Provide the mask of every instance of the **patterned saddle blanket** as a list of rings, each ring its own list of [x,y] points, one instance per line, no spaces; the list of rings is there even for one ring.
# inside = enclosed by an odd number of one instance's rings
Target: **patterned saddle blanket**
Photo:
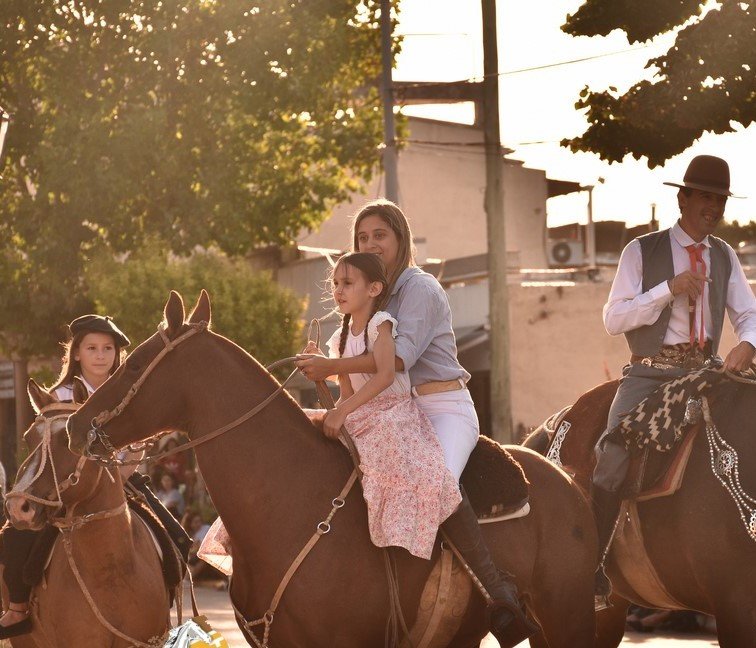
[[[686,429],[700,420],[700,398],[723,379],[722,373],[707,368],[692,372],[664,384],[627,414],[612,433],[621,437],[627,447],[650,448],[659,452],[668,452],[681,440]]]

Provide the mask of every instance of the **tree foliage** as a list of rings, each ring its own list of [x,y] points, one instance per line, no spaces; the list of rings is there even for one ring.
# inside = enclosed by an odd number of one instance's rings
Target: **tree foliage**
[[[753,45],[756,34],[756,9],[751,1],[722,0],[718,7],[702,15],[701,3],[695,0],[587,0],[576,13],[568,17],[563,29],[573,35],[605,35],[616,29],[624,30],[631,42],[644,41],[679,27],[674,46],[665,54],[648,62],[658,70],[653,79],[638,82],[623,94],[611,89],[594,93],[585,87],[575,107],[587,110],[589,127],[581,136],[562,142],[573,150],[595,152],[608,161],[620,161],[629,154],[636,158],[647,156],[649,167],[654,167],[685,150],[705,132],[717,133],[734,132],[739,126],[746,127],[756,119],[756,49]]]
[[[92,250],[103,245],[122,253],[138,249],[149,237],[160,237],[175,253],[186,254],[197,245],[218,248],[229,254],[244,254],[256,245],[286,241],[305,228],[317,226],[332,203],[342,200],[374,167],[381,135],[381,117],[376,80],[381,72],[377,0],[267,0],[261,3],[216,0],[8,0],[0,4],[0,104],[13,114],[0,183],[0,347],[13,355],[49,353],[70,318],[93,306],[81,277]]]
[[[723,239],[736,249],[741,242],[750,243],[756,242],[756,222],[752,221],[742,225],[737,221],[731,222],[722,222],[717,228],[715,235]]]
[[[170,290],[177,290],[184,298],[189,309],[203,287],[211,297],[213,330],[231,339],[244,348],[264,364],[293,355],[302,348],[302,321],[303,303],[293,293],[274,282],[268,272],[254,271],[249,263],[242,259],[232,259],[218,250],[198,251],[186,257],[172,255],[160,241],[153,240],[125,259],[117,260],[111,253],[100,252],[86,270],[86,278],[98,312],[111,315],[136,345],[154,333]]]

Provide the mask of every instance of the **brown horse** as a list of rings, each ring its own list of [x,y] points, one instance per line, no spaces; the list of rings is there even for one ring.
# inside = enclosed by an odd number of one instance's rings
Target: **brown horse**
[[[751,648],[756,646],[756,555],[756,536],[750,537],[733,498],[717,479],[704,422],[689,432],[695,434],[688,464],[680,489],[670,496],[635,502],[650,570],[642,557],[633,562],[620,553],[628,541],[628,522],[618,528],[618,536],[607,562],[607,570],[614,587],[613,607],[598,614],[598,647],[613,648],[621,643],[628,600],[647,607],[695,610],[716,616],[718,637],[721,648]],[[740,484],[746,493],[756,494],[756,445],[754,441],[756,413],[756,386],[727,382],[716,388],[710,399],[713,420],[720,433],[738,453]],[[599,386],[582,396],[563,419],[571,425],[563,439],[559,455],[562,464],[585,488],[589,484],[595,461],[593,448],[606,425],[608,411],[618,384],[615,380]],[[525,445],[546,454],[550,441],[546,429],[540,428],[524,441]],[[642,584],[649,581],[649,574],[662,585],[650,588]]]
[[[327,514],[353,469],[344,448],[319,434],[293,399],[282,391],[248,420],[196,447],[197,460],[210,493],[231,538],[234,567],[230,598],[247,621],[262,617],[287,569]],[[104,449],[90,433],[94,416],[127,400],[126,411],[91,433],[117,448],[168,429],[183,429],[195,442],[233,421],[278,392],[278,383],[248,354],[228,340],[206,329],[210,321],[210,301],[204,290],[186,323],[182,298],[171,292],[160,331],[136,348],[121,367],[68,422],[71,449],[81,454]],[[586,501],[567,476],[533,451],[511,448],[531,482],[531,513],[525,518],[483,526],[497,563],[514,575],[544,633],[533,645],[567,648],[593,645],[595,619],[592,601],[592,573],[595,567],[595,529]],[[383,647],[389,599],[382,552],[370,543],[365,502],[355,487],[335,515],[327,531],[293,576],[270,626],[270,646]],[[402,607],[408,625],[413,624],[422,587],[433,565],[397,549],[395,553]],[[475,595],[467,608],[461,629],[445,644],[462,648],[477,646],[486,632],[483,602]],[[193,330],[197,333],[181,342],[175,342]]]
[[[14,648],[29,646],[49,647],[96,646],[123,648],[136,645],[147,646],[149,641],[164,636],[169,627],[169,596],[163,581],[160,560],[150,533],[142,522],[133,518],[127,507],[120,474],[69,452],[64,424],[73,407],[61,404],[30,380],[29,394],[40,415],[25,434],[27,445],[35,448],[19,469],[15,488],[8,494],[6,502],[10,522],[20,529],[40,530],[48,521],[61,529],[60,537],[56,542],[46,574],[46,586],[35,588],[32,595],[33,632],[11,640]]]

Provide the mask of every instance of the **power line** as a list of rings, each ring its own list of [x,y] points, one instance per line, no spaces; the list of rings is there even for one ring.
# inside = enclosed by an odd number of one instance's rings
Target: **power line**
[[[491,76],[501,77],[547,69],[615,56],[639,51],[650,47],[650,43],[636,47],[584,57],[536,66],[500,72],[494,75],[486,75],[478,76],[451,82],[435,81],[405,83],[401,84],[403,88],[445,85],[449,83],[474,83],[482,81]]]
[[[507,75],[511,75],[566,65],[604,58],[633,52],[648,48],[650,45],[646,44],[637,47],[591,56],[554,63],[502,72],[499,76]]]

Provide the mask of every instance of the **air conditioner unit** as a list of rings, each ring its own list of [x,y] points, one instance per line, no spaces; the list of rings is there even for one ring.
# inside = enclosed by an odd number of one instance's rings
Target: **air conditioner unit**
[[[570,239],[549,239],[547,242],[547,252],[549,265],[559,267],[573,267],[580,266],[585,264],[583,245],[582,241]]]

